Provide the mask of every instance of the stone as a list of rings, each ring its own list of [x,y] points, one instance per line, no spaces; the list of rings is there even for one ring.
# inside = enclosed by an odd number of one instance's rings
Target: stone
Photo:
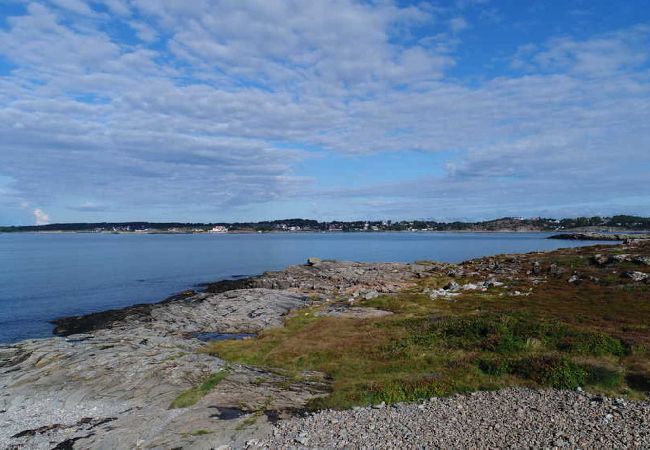
[[[260,442],[259,448],[296,448],[296,434],[302,431],[309,435],[309,448],[402,448],[407,449],[442,448],[649,448],[650,436],[645,432],[650,415],[649,402],[634,402],[634,413],[619,418],[608,412],[607,401],[591,407],[580,393],[554,389],[537,390],[520,388],[510,388],[494,392],[479,392],[468,395],[457,395],[417,404],[404,404],[387,409],[363,408],[345,411],[330,410],[317,412],[308,417],[294,417],[276,425],[277,433]],[[561,406],[577,402],[578,407],[571,411]],[[337,425],[332,425],[332,418],[337,418]]]
[[[602,266],[607,264],[610,260],[608,256],[600,254],[596,254],[590,259],[597,265]]]
[[[633,260],[635,263],[643,265],[650,266],[650,257],[644,256],[638,256],[633,259]]]
[[[444,290],[454,292],[460,290],[460,286],[457,282],[452,280],[443,287]]]
[[[450,291],[443,289],[433,289],[428,292],[429,296],[432,299],[443,298],[451,298],[459,295],[459,293]]]
[[[379,293],[376,291],[372,290],[364,294],[364,299],[369,300],[373,299],[379,296]]]
[[[563,268],[554,263],[549,266],[549,267],[548,271],[549,275],[557,277],[562,275],[566,270]]]
[[[621,263],[622,262],[628,262],[632,260],[633,259],[629,256],[631,255],[623,254],[619,254],[615,255],[612,255],[610,258],[611,262]]]
[[[358,319],[375,318],[383,317],[394,314],[392,312],[369,307],[361,307],[337,305],[330,305],[325,309],[316,313],[316,316],[323,317],[337,317]]]
[[[629,271],[624,273],[624,276],[631,279],[632,281],[637,282],[641,282],[649,279],[650,275],[646,273],[637,271]]]
[[[460,269],[452,269],[447,271],[447,275],[451,277],[460,277],[464,275],[464,271]]]
[[[309,257],[307,260],[307,265],[310,266],[315,266],[321,263],[323,261],[319,258],[313,257]]]

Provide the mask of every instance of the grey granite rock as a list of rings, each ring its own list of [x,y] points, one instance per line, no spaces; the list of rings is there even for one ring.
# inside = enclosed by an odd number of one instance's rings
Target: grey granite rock
[[[200,383],[205,377],[225,369],[224,361],[198,351],[202,343],[192,335],[201,332],[249,332],[280,325],[285,314],[309,303],[304,295],[280,290],[250,289],[213,294],[203,293],[173,302],[156,305],[147,316],[128,315],[108,328],[91,333],[26,341],[0,349],[0,447],[51,448],[64,442],[79,448],[172,448],[177,446],[203,448],[201,442],[234,442],[248,437],[248,431],[239,427],[244,420],[251,430],[269,425],[264,412],[273,411],[276,416],[285,410],[299,408],[315,396],[324,395],[326,383],[293,383],[277,375],[240,366],[229,367],[224,387],[209,394],[191,408],[169,409],[171,402],[182,392]],[[222,420],[214,417],[216,408],[241,407],[243,398],[248,403],[238,420]],[[251,377],[256,379],[255,388],[251,387]],[[291,389],[280,388],[288,383]]]
[[[624,273],[624,277],[625,276],[635,282],[639,282],[644,281],[650,279],[650,275],[646,273],[637,271],[629,271]]]

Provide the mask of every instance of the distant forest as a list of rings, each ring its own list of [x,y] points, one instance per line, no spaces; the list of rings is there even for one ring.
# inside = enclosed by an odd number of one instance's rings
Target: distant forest
[[[212,223],[160,222],[128,222],[70,223],[29,226],[14,226],[0,227],[0,232],[72,231],[81,232],[133,232],[142,231],[167,232],[208,231],[215,227],[223,227],[230,231],[259,231],[263,232],[278,231],[404,231],[413,230],[446,231],[458,230],[463,231],[502,231],[509,230],[552,231],[577,229],[589,227],[603,229],[650,230],[650,218],[626,215],[617,215],[610,217],[583,217],[559,219],[543,218],[520,218],[508,217],[488,221],[470,222],[441,222],[426,220],[398,221],[329,221],[323,222],[300,218],[258,222]]]

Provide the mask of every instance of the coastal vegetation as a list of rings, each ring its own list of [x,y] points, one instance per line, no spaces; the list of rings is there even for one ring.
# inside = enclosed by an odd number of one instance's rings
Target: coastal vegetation
[[[228,373],[228,369],[226,368],[207,376],[196,386],[181,393],[174,399],[170,405],[170,409],[185,408],[195,404],[208,393],[212,390],[225,379]]]
[[[650,389],[650,284],[632,282],[623,275],[635,265],[621,257],[617,264],[601,265],[593,262],[594,248],[555,251],[551,253],[524,255],[518,263],[528,275],[513,279],[509,287],[492,287],[484,291],[462,291],[457,296],[432,300],[426,291],[444,286],[450,282],[467,283],[478,281],[469,276],[460,279],[437,275],[418,280],[417,285],[402,292],[360,301],[356,305],[389,311],[394,314],[377,318],[357,319],[320,316],[322,306],[299,310],[288,317],[284,327],[262,331],[255,340],[210,342],[204,351],[231,361],[259,366],[299,378],[312,371],[322,372],[331,378],[332,392],[328,397],[314,400],[310,407],[344,408],[358,405],[401,402],[478,390],[490,390],[510,386],[584,388],[605,394],[638,398]],[[527,268],[560,267],[566,276],[535,277]],[[600,251],[616,255],[619,249],[602,247]],[[497,265],[508,257],[502,256],[492,262]],[[570,273],[579,281],[567,282]]]

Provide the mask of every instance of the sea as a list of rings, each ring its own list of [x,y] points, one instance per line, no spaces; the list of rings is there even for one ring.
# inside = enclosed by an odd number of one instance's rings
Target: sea
[[[505,253],[518,253],[594,244],[594,241],[567,241],[546,239],[549,233],[482,233],[425,232],[331,233],[178,234],[33,233],[0,233],[0,343],[9,343],[25,339],[51,336],[52,326],[50,321],[59,317],[84,314],[141,303],[156,302],[188,288],[197,288],[203,283],[254,275],[271,270],[279,270],[289,265],[304,263],[308,257],[371,262],[376,261],[412,262],[418,260],[457,262],[477,257]]]

